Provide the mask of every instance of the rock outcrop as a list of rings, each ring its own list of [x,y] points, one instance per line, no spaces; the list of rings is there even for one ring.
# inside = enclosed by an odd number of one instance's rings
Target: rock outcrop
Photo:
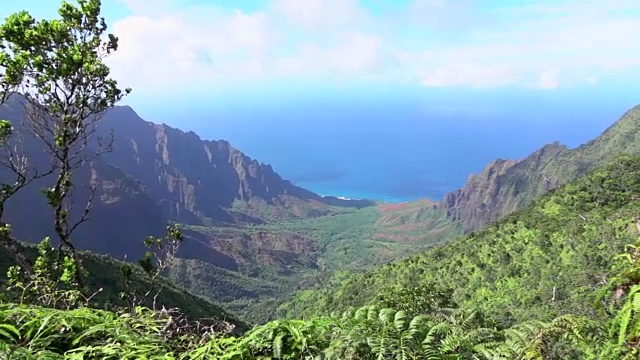
[[[599,137],[575,149],[570,149],[556,142],[545,146],[527,157],[518,161],[508,160],[497,160],[488,165],[480,174],[470,176],[464,187],[448,194],[439,202],[439,207],[446,213],[448,218],[457,222],[467,231],[474,231],[529,204],[533,200],[548,191],[580,177],[596,167],[604,164],[623,152],[632,155],[640,154],[640,105],[628,111]]]

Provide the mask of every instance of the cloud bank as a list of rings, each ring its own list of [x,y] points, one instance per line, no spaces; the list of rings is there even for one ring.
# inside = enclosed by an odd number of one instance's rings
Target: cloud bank
[[[525,6],[480,7],[472,0],[414,0],[376,10],[375,3],[353,0],[271,0],[258,9],[230,8],[207,4],[187,5],[185,0],[113,0],[130,9],[130,17],[111,19],[111,30],[120,37],[120,49],[108,61],[116,78],[126,85],[149,92],[185,89],[204,89],[222,85],[246,83],[275,84],[289,82],[316,81],[385,84],[408,83],[426,87],[444,87],[497,88],[511,86],[549,90],[565,87],[592,86],[607,76],[637,76],[640,63],[640,8],[636,0],[606,0],[556,1]]]

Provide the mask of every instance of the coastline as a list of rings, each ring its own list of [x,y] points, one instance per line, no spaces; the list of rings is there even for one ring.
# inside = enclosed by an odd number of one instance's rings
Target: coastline
[[[377,194],[368,194],[347,192],[343,192],[329,193],[325,191],[317,191],[311,187],[306,187],[306,189],[314,192],[320,196],[325,197],[332,197],[337,198],[343,200],[350,201],[367,200],[387,204],[400,204],[424,199],[426,197],[393,197],[385,195]]]
[[[374,186],[377,184],[366,184],[361,191],[356,184],[349,184],[345,183],[343,188],[338,182],[297,181],[292,183],[297,186],[313,192],[318,195],[325,197],[333,197],[337,199],[348,201],[366,200],[388,204],[398,204],[428,199],[435,202],[439,201],[449,192],[458,188],[450,186],[445,189],[438,189],[425,187],[424,191],[418,191],[410,186],[407,186],[407,194],[398,193],[397,189],[388,191],[384,187]]]

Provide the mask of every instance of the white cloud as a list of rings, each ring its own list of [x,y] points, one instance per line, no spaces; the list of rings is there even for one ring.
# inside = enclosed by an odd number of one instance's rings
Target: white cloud
[[[116,2],[120,3],[125,6],[133,12],[137,14],[141,13],[150,14],[156,14],[164,12],[172,8],[175,4],[175,0],[116,0]]]
[[[337,28],[352,26],[360,23],[369,17],[367,13],[359,4],[357,0],[275,0],[271,5],[274,14],[283,16],[285,20],[295,26],[306,30],[319,31],[335,30]]]
[[[417,24],[426,28],[437,28],[438,30],[457,31],[465,31],[470,27],[476,28],[482,23],[482,19],[475,13],[476,1],[472,0],[413,0],[409,5],[405,14],[404,22]]]
[[[462,86],[466,85],[476,88],[484,88],[499,87],[511,84],[519,80],[520,76],[510,70],[507,66],[501,65],[479,65],[472,63],[454,63],[438,67],[433,70],[423,70],[420,76],[421,84],[425,86],[441,87],[458,86]]]
[[[597,76],[598,82],[609,74],[636,71],[640,65],[640,47],[634,45],[640,37],[640,14],[625,11],[635,6],[632,0],[561,2],[557,5],[504,8],[482,13],[472,0],[416,0],[403,11],[387,16],[373,16],[356,0],[273,0],[263,10],[249,13],[210,6],[177,7],[181,4],[176,0],[117,0],[128,6],[135,15],[115,21],[111,28],[120,38],[120,49],[109,61],[115,77],[127,85],[149,92],[209,86],[235,81],[313,77],[351,81],[366,78],[392,79],[429,86],[499,87],[509,85],[533,86],[549,90],[566,86],[593,84]]]
[[[179,10],[167,7],[163,11],[157,6],[144,1],[120,0],[127,3],[137,15],[113,22],[113,32],[121,38],[119,50],[108,60],[115,76],[128,86],[149,91],[199,84],[214,85],[218,82],[237,80],[250,80],[260,76],[318,75],[327,74],[342,78],[350,74],[367,74],[379,68],[382,57],[383,41],[381,37],[364,32],[347,30],[336,31],[336,27],[343,25],[354,25],[356,20],[365,18],[363,9],[357,7],[357,2],[349,0],[310,0],[309,8],[299,6],[300,1],[278,0],[270,8],[278,13],[257,12],[245,13],[238,11],[230,12],[209,6]],[[327,44],[313,42],[287,43],[287,28],[279,22],[281,15],[285,15],[290,22],[307,30],[319,31],[326,35]],[[326,27],[332,27],[333,33],[320,30]],[[287,54],[286,47],[293,48],[293,54]]]
[[[380,65],[381,61],[382,39],[376,36],[357,32],[343,34],[340,39],[338,45],[332,48],[319,51],[317,60],[319,64],[323,64],[330,69],[348,74],[350,73],[369,72],[373,71]]]
[[[423,62],[421,79],[424,84],[432,86],[461,85],[489,87],[518,83],[524,86],[533,85],[541,89],[552,90],[560,87],[581,85],[594,82],[593,68],[599,69],[598,77],[623,72],[640,75],[640,47],[634,46],[640,36],[640,13],[634,17],[622,11],[628,3],[614,1],[608,3],[604,2],[540,7],[502,11],[501,17],[520,15],[513,24],[506,20],[493,26],[491,31],[482,31],[474,33],[472,42],[456,46],[441,46],[429,52],[426,58],[432,60]],[[615,10],[620,11],[620,15],[609,15]],[[425,79],[425,73],[431,74]]]
[[[170,12],[147,11],[138,5],[139,14],[113,22],[113,32],[120,37],[119,48],[108,60],[115,76],[128,85],[149,90],[216,80],[226,77],[255,76],[262,72],[264,59],[273,51],[282,34],[271,26],[265,13],[260,12],[248,14],[237,11],[230,13],[220,12],[216,9],[207,9],[205,13],[195,9],[186,11]]]
[[[536,85],[537,86],[543,89],[549,89],[547,90],[556,89],[559,85],[559,79],[558,81],[559,69],[552,69],[542,73]]]
[[[348,75],[358,75],[367,74],[379,70],[383,64],[382,39],[373,35],[357,32],[347,32],[338,37],[336,46],[325,48],[313,43],[304,43],[299,46],[297,56],[279,57],[273,60],[273,71],[279,75],[294,74],[319,75],[336,74],[341,76]]]

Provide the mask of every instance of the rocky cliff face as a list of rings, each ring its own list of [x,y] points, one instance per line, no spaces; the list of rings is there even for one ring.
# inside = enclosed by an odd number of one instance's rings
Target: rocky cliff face
[[[519,161],[498,159],[487,166],[481,173],[470,176],[464,187],[446,195],[439,204],[449,219],[460,223],[464,229],[470,231],[475,230],[523,206],[529,197],[534,197],[547,191],[558,185],[558,180],[551,175],[540,171],[548,163],[568,149],[562,145],[556,143],[546,146],[526,158]]]
[[[166,216],[174,220],[193,224],[217,222],[231,223],[244,222],[262,222],[271,218],[304,217],[328,214],[330,202],[311,192],[295,186],[281,178],[272,168],[249,157],[233,147],[226,141],[205,141],[192,132],[187,132],[142,120],[130,107],[113,108],[105,117],[103,124],[104,130],[113,129],[115,135],[114,152],[104,155],[108,161],[139,180],[148,188],[150,194],[161,206]]]
[[[95,194],[89,219],[74,231],[73,238],[79,249],[88,250],[98,253],[111,255],[119,259],[127,258],[137,261],[144,253],[143,240],[148,236],[159,236],[164,235],[167,221],[153,199],[149,196],[139,182],[127,175],[117,168],[101,160],[95,160],[77,173],[74,178],[77,188],[74,194],[74,207],[70,217],[73,221],[79,219],[90,194],[85,187],[91,178],[98,180],[99,184]],[[49,185],[53,178],[34,183],[17,194],[7,205],[6,213],[15,235],[22,240],[36,243],[48,235],[54,242],[56,239],[53,224],[52,211],[38,190]]]
[[[167,223],[167,219],[141,183],[108,162],[103,157],[98,157],[76,172],[73,181],[76,187],[73,193],[73,209],[69,217],[72,223],[79,219],[90,196],[88,189],[91,180],[96,180],[98,184],[92,203],[92,209],[89,219],[74,231],[73,237],[78,248],[111,255],[121,259],[125,257],[136,260],[144,253],[143,241],[146,236],[163,236]],[[27,242],[38,242],[47,236],[56,241],[53,224],[52,209],[46,204],[46,200],[40,190],[53,184],[54,177],[50,176],[32,183],[12,197],[6,205],[6,218],[11,225],[16,237]],[[27,156],[30,166],[41,169],[48,164],[48,158],[42,150],[42,145],[26,135],[15,135],[21,137],[23,144],[23,151]],[[20,98],[13,99],[0,107],[0,118],[12,121],[17,134],[20,134],[24,111],[23,105]],[[0,181],[13,181],[14,177],[10,171],[0,165]]]
[[[570,149],[558,143],[547,145],[525,158],[518,161],[508,160],[497,160],[490,164],[479,174],[470,176],[464,187],[445,196],[438,206],[446,213],[448,218],[457,222],[467,231],[474,231],[529,204],[534,199],[548,191],[578,178],[592,169],[609,161],[619,154],[624,153],[635,155],[640,153],[640,105],[628,111],[599,137],[575,149]]]
[[[80,248],[122,257],[126,255],[135,259],[143,253],[142,240],[149,235],[163,235],[168,220],[195,225],[219,224],[260,223],[276,219],[299,218],[329,214],[336,210],[336,206],[368,206],[374,204],[367,201],[348,201],[332,198],[324,198],[282,179],[271,167],[248,157],[225,141],[205,141],[195,134],[142,120],[129,106],[111,108],[105,115],[99,131],[103,135],[112,132],[114,137],[113,151],[102,155],[77,172],[74,180],[77,186],[74,196],[76,215],[83,209],[89,194],[84,188],[92,178],[100,183],[93,204],[91,219],[79,228],[75,236]],[[39,189],[51,185],[55,178],[51,177],[33,183],[8,203],[7,215],[17,237],[35,243],[47,235],[54,239],[52,213]],[[24,115],[20,101],[13,101],[0,106],[0,118],[6,118],[18,126]],[[41,144],[27,139],[24,146],[32,164],[46,164],[48,158],[42,154]],[[195,244],[189,247],[193,255],[213,251],[209,244]],[[208,261],[229,264],[226,255],[217,252],[208,256]],[[0,170],[0,179],[8,175]]]

